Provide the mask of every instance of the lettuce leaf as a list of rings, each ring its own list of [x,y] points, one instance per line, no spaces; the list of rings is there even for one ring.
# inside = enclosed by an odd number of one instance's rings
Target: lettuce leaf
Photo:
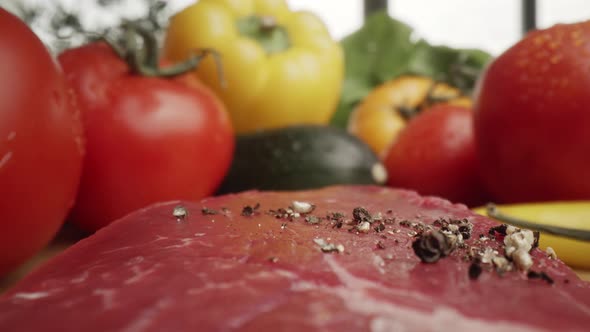
[[[466,93],[470,93],[473,88],[478,77],[484,67],[491,60],[491,55],[481,50],[473,49],[456,49],[445,46],[437,46],[431,45],[424,40],[415,38],[413,29],[408,25],[391,17],[385,12],[377,12],[368,18],[362,28],[341,40],[345,55],[345,77],[342,89],[340,102],[331,122],[334,126],[345,127],[352,109],[375,87],[389,80],[405,74],[413,74],[429,76],[436,80],[448,83],[461,89]]]

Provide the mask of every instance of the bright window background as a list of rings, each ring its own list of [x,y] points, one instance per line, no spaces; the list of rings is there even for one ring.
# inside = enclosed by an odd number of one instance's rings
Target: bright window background
[[[303,10],[309,10],[315,13],[326,23],[330,32],[334,38],[340,39],[361,27],[363,22],[363,0],[287,0],[292,9]]]
[[[519,39],[521,30],[520,18],[521,13],[519,0],[496,0],[492,1],[478,0],[446,0],[442,1],[426,0],[391,0],[389,7],[390,15],[403,21],[415,28],[417,34],[433,44],[441,44],[455,47],[470,48],[481,48],[496,55],[507,48]]]
[[[429,0],[390,0],[389,12],[392,16],[404,21],[414,27],[419,35],[433,43],[442,44],[458,47],[473,47],[485,49],[493,54],[499,54],[517,41],[522,37],[522,2],[518,0],[497,0],[493,1],[479,0],[447,0],[443,1]],[[571,23],[590,19],[590,0],[537,0],[537,28],[546,28],[558,23]]]
[[[389,14],[415,28],[417,37],[421,37],[434,44],[440,44],[455,47],[480,48],[497,55],[519,40],[522,35],[521,16],[522,0],[389,0]],[[292,9],[303,9],[313,11],[324,20],[333,37],[339,40],[361,27],[363,19],[363,0],[287,0]],[[544,28],[560,22],[572,22],[590,19],[590,0],[537,0],[537,24],[539,28]],[[94,0],[58,0],[61,2],[83,8],[89,21],[99,20],[103,23],[110,20],[98,14],[93,6]],[[129,0],[117,13],[124,15],[138,15],[137,6],[140,0]],[[178,11],[196,0],[169,0],[169,7]],[[23,1],[37,3],[52,0],[0,0],[0,6]]]
[[[537,0],[537,24],[539,28],[545,28],[558,23],[568,23],[586,20],[590,20],[590,1],[586,0]]]
[[[345,36],[353,32],[362,26],[363,20],[363,0],[286,0],[292,10],[308,10],[313,12],[321,18],[326,24],[333,37],[339,40]],[[169,0],[168,2],[175,8],[182,8],[194,2],[194,0]]]

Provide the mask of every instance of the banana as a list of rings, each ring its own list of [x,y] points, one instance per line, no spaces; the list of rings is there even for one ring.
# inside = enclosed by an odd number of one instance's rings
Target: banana
[[[478,214],[494,218],[501,222],[524,228],[539,230],[541,233],[539,247],[546,251],[548,246],[553,248],[559,258],[571,267],[579,269],[590,270],[590,243],[588,239],[590,232],[590,201],[559,201],[555,202],[529,203],[480,207],[473,209]]]

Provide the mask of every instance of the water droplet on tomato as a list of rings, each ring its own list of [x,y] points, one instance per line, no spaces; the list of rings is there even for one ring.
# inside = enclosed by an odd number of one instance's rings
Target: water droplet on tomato
[[[52,93],[53,100],[56,106],[60,108],[62,108],[64,103],[64,99],[61,92],[58,90],[54,90]]]
[[[3,155],[1,159],[0,157],[0,169],[6,165],[12,157],[13,154],[12,151],[9,151]]]
[[[552,64],[558,64],[561,60],[564,57],[560,54],[556,54],[550,58],[551,65]]]

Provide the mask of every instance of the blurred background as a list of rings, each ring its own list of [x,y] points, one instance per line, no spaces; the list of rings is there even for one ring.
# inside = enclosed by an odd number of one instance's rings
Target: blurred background
[[[386,6],[391,16],[404,22],[414,28],[417,35],[434,44],[439,44],[462,48],[478,48],[497,55],[521,38],[525,30],[535,27],[544,28],[559,22],[566,23],[590,18],[590,2],[586,0],[497,0],[493,1],[483,0],[348,0],[288,0],[292,8],[311,10],[320,16],[326,23],[335,38],[340,39],[355,31],[362,25],[364,16],[369,12]],[[111,15],[97,15],[102,9],[97,3],[114,3],[117,8],[116,12],[125,17],[138,16],[145,12],[147,0],[0,0],[0,5],[14,9],[19,5],[59,3],[68,8],[80,9],[85,23],[104,25],[117,19]],[[168,7],[171,12],[178,11],[195,0],[168,0]]]

